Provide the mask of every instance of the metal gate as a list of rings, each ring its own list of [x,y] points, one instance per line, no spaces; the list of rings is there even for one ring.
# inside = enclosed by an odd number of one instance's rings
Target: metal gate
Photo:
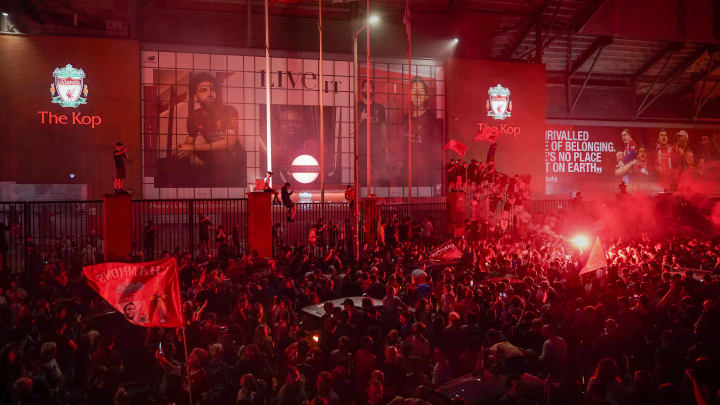
[[[18,273],[29,270],[33,274],[41,269],[30,269],[29,266],[42,266],[46,262],[55,264],[61,262],[71,265],[83,265],[94,264],[104,256],[104,243],[102,239],[102,214],[103,206],[102,201],[59,201],[55,202],[0,202],[0,253],[3,257],[3,266],[9,268],[12,273]]]
[[[131,239],[133,255],[148,260],[159,258],[163,252],[184,252],[196,256],[203,253],[214,253],[217,249],[215,238],[221,227],[225,235],[233,257],[247,252],[248,218],[248,208],[247,199],[215,199],[211,200],[132,200],[132,214]]]

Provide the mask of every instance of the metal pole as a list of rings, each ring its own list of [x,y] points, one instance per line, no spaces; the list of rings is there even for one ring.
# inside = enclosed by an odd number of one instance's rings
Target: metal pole
[[[358,100],[359,96],[358,87],[358,31],[353,34],[353,57],[354,103],[354,163],[354,186],[355,190],[354,211],[354,219],[355,229],[353,236],[355,260],[359,263],[359,243],[360,221],[359,200],[360,202],[359,173],[359,136],[358,107]]]
[[[371,98],[370,63],[370,31],[369,27],[370,9],[370,0],[366,0],[366,60],[366,134],[367,140],[366,145],[367,159],[367,194],[371,195],[371,107],[372,103]]]
[[[252,0],[247,0],[247,24],[246,45],[249,49],[252,45]]]
[[[412,55],[411,30],[411,17],[407,20],[408,28],[407,26],[408,38],[408,82],[409,88],[408,109],[408,198],[412,198],[412,64],[411,59]],[[405,5],[409,9],[409,3]],[[405,12],[409,14],[409,10]]]
[[[318,5],[319,21],[318,25],[319,35],[319,79],[320,85],[318,86],[319,90],[320,129],[320,177],[321,199],[321,204],[324,204],[325,200],[325,170],[324,147],[324,84],[325,86],[323,75],[323,43],[322,20],[322,0],[318,0]]]
[[[271,103],[271,93],[270,89],[271,75],[270,49],[269,34],[269,19],[268,0],[265,0],[265,51],[266,73],[265,81],[266,93],[266,149],[267,171],[272,171],[271,130],[271,115],[270,111]],[[272,178],[270,178],[270,186],[272,186]]]

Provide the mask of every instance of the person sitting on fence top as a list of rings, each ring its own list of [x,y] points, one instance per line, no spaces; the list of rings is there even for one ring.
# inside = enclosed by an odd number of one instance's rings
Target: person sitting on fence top
[[[279,194],[277,190],[273,189],[271,185],[272,181],[273,173],[272,171],[267,171],[266,176],[264,180],[264,191],[272,193],[273,197],[272,204],[275,205],[281,205],[282,203],[278,197]]]
[[[281,190],[281,195],[283,206],[287,207],[288,211],[287,222],[294,222],[295,217],[297,208],[294,202],[292,201],[291,196],[294,192],[290,183],[286,182]]]

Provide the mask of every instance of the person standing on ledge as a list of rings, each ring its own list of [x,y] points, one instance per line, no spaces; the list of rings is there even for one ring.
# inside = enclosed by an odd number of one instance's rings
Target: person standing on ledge
[[[113,154],[115,166],[115,171],[114,188],[115,194],[128,194],[123,188],[126,175],[125,160],[128,159],[128,150],[123,143],[119,142],[116,145],[116,149]]]

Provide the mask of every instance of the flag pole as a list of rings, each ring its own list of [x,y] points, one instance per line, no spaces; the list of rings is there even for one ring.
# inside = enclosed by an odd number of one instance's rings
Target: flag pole
[[[412,197],[412,64],[411,57],[412,59],[411,24],[411,17],[409,4],[409,0],[406,0],[406,18],[407,16],[406,28],[408,39],[408,72],[409,96],[408,103],[409,101],[408,110],[408,198]]]
[[[189,362],[188,348],[186,334],[186,323],[184,317],[184,313],[182,309],[182,292],[180,287],[179,272],[176,264],[175,268],[176,274],[176,286],[178,297],[180,301],[180,311],[179,315],[182,323],[182,334],[186,365],[186,374],[190,404],[193,405],[192,395],[191,380]]]
[[[324,143],[325,139],[324,132],[324,88],[323,63],[323,40],[322,17],[322,0],[318,0],[318,10],[319,18],[318,26],[319,36],[319,79],[320,85],[318,86],[319,92],[320,128],[320,173],[321,203],[324,204],[325,200],[325,158]]]
[[[366,136],[367,174],[366,172],[367,180],[367,195],[370,196],[371,192],[371,112],[372,100],[371,100],[370,61],[370,30],[368,25],[366,32]],[[367,22],[369,25],[370,13],[370,0],[366,0],[366,16]]]
[[[270,43],[269,36],[269,13],[268,0],[265,0],[264,4],[265,8],[265,62],[266,66],[265,70],[266,72],[265,76],[266,110],[266,151],[267,171],[272,171],[271,123],[271,114],[270,110],[271,106],[271,83]],[[272,176],[269,180],[271,188],[272,186]]]
[[[183,343],[185,355],[186,363],[186,369],[188,389],[189,400],[191,405],[193,404],[192,397],[191,378],[190,374],[189,359],[187,343],[186,334],[186,328],[184,318],[183,321],[183,325],[182,329]]]

